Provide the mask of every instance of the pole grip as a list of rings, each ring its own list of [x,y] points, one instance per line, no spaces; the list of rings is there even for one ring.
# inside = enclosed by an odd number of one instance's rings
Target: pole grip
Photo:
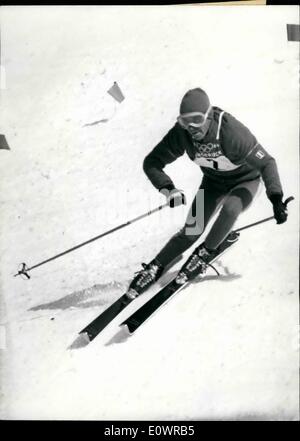
[[[293,198],[295,197],[291,196],[289,197],[284,201],[284,205],[287,206],[287,204],[293,200],[295,199]]]
[[[252,227],[266,222],[271,220],[274,219],[274,216],[272,216],[261,220],[254,223],[252,223],[243,227],[236,229],[235,232],[239,232],[241,231]],[[292,196],[288,197],[283,203],[285,206],[286,208],[287,206],[287,204],[293,200],[294,200],[294,197]]]

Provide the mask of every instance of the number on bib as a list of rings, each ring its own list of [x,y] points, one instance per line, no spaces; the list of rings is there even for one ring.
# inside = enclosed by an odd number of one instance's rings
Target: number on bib
[[[206,159],[209,161],[213,163],[213,168],[216,170],[218,170],[218,162],[214,160],[210,159]]]

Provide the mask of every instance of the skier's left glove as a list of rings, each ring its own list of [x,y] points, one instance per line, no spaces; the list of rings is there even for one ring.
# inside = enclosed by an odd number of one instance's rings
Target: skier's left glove
[[[185,195],[182,190],[179,190],[173,187],[166,187],[159,190],[166,198],[169,205],[172,208],[182,205],[186,205],[186,199]]]
[[[277,223],[277,224],[281,224],[285,222],[286,222],[288,214],[287,213],[287,208],[285,204],[283,203],[281,194],[273,194],[269,198],[273,205],[274,218],[276,219]]]

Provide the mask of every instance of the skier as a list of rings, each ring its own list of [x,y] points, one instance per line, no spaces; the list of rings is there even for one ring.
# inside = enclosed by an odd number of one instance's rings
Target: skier
[[[274,217],[279,225],[287,220],[287,211],[283,201],[283,192],[275,159],[262,147],[249,129],[227,112],[211,104],[208,95],[200,88],[188,90],[181,102],[179,116],[176,123],[160,142],[146,157],[143,164],[144,171],[154,187],[164,194],[171,208],[186,203],[186,199],[182,190],[177,189],[171,179],[163,170],[166,165],[174,161],[186,152],[190,159],[200,166],[203,173],[203,179],[189,211],[185,225],[167,243],[151,262],[143,265],[143,269],[138,272],[130,284],[126,295],[132,299],[141,294],[161,276],[166,267],[198,240],[217,208],[222,207],[203,244],[196,248],[178,273],[178,280],[182,283],[198,274],[205,274],[208,258],[214,256],[218,247],[227,236],[241,213],[250,206],[262,180],[265,186],[267,196],[273,206]],[[203,210],[198,210],[202,200]]]

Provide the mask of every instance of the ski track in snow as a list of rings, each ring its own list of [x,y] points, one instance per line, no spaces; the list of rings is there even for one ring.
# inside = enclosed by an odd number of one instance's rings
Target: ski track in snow
[[[226,21],[222,7],[194,9],[177,7],[122,8],[122,15],[117,8],[1,8],[2,62],[6,70],[6,88],[1,91],[1,131],[5,135],[12,150],[0,152],[1,335],[5,348],[1,350],[1,418],[21,419],[298,419],[298,203],[299,197],[298,116],[298,45],[286,41],[286,23],[298,22],[298,7],[260,7],[260,12],[250,7],[226,8]],[[198,85],[207,90],[213,103],[231,112],[248,126],[277,160],[286,196],[293,195],[288,222],[280,227],[272,222],[241,233],[240,241],[216,265],[223,275],[219,280],[211,272],[203,283],[194,283],[175,297],[132,336],[127,337],[117,326],[127,315],[153,295],[157,286],[128,307],[117,321],[83,349],[68,350],[80,330],[111,303],[121,295],[142,261],[147,262],[183,223],[187,208],[163,211],[32,271],[30,281],[12,277],[21,261],[30,266],[143,213],[163,202],[141,170],[143,158],[174,123],[181,97],[187,89]],[[184,188],[190,202],[201,178],[198,168],[185,157],[172,164],[167,169],[179,188]],[[239,226],[270,215],[272,211],[263,188],[250,210],[241,215]],[[120,105],[106,93],[116,80],[127,98]],[[239,31],[239,38],[228,32],[232,24]],[[207,49],[207,38],[213,28],[214,34]]]

